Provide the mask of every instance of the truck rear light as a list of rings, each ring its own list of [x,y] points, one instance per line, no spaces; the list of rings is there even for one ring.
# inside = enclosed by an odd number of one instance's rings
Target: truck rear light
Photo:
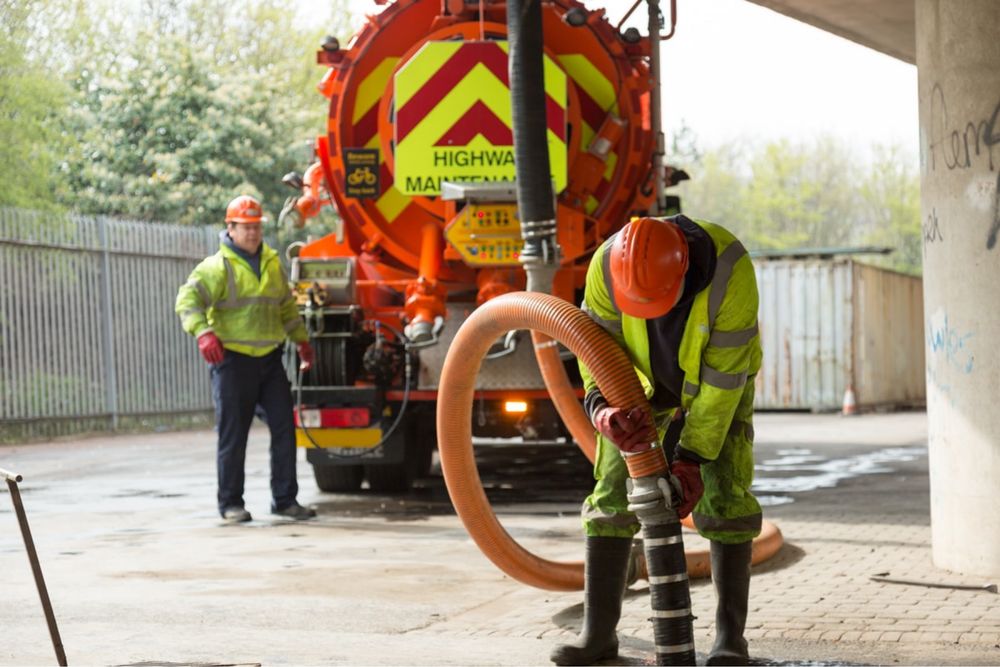
[[[307,428],[361,428],[370,426],[370,417],[368,408],[323,408],[321,409],[303,409],[297,411],[295,422],[297,426],[303,426]]]
[[[504,412],[514,414],[522,414],[527,412],[527,401],[521,401],[513,400],[513,401],[504,401]]]

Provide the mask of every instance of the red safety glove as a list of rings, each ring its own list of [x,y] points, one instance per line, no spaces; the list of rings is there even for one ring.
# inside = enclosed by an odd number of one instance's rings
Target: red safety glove
[[[700,464],[683,458],[678,458],[670,464],[670,473],[678,481],[674,486],[679,486],[681,490],[681,497],[675,506],[678,518],[682,519],[690,514],[704,493],[704,486],[701,475]]]
[[[209,331],[198,336],[197,340],[199,350],[205,360],[210,364],[217,364],[222,362],[224,355],[224,348],[219,338],[213,332]]]
[[[303,371],[309,370],[312,366],[315,359],[314,351],[309,342],[303,342],[298,344],[297,350],[300,361],[299,369]]]
[[[597,430],[621,450],[626,452],[641,451],[648,448],[649,444],[657,441],[658,436],[647,412],[642,408],[636,407],[629,410],[609,406],[605,406],[597,410],[594,416],[594,425]]]

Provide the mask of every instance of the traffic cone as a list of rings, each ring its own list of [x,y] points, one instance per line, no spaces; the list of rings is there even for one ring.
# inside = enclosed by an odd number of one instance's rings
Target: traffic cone
[[[857,409],[855,393],[851,384],[848,384],[844,394],[842,406],[842,416],[851,416],[857,414]]]

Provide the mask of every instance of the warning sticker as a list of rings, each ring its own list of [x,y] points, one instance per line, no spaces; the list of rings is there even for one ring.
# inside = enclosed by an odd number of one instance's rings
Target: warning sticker
[[[358,199],[377,199],[380,193],[379,180],[379,149],[345,148],[343,154],[345,169],[345,176],[344,191],[346,196]]]

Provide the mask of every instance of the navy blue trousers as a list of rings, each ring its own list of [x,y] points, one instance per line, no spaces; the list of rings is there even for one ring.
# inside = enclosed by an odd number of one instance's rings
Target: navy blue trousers
[[[282,350],[278,348],[264,357],[254,357],[226,350],[223,361],[211,367],[211,377],[218,435],[217,467],[218,475],[218,506],[221,515],[227,507],[244,507],[245,458],[248,434],[257,406],[264,412],[271,436],[270,455],[272,510],[281,510],[293,504],[297,497],[296,456],[292,398],[289,383],[282,361]]]

